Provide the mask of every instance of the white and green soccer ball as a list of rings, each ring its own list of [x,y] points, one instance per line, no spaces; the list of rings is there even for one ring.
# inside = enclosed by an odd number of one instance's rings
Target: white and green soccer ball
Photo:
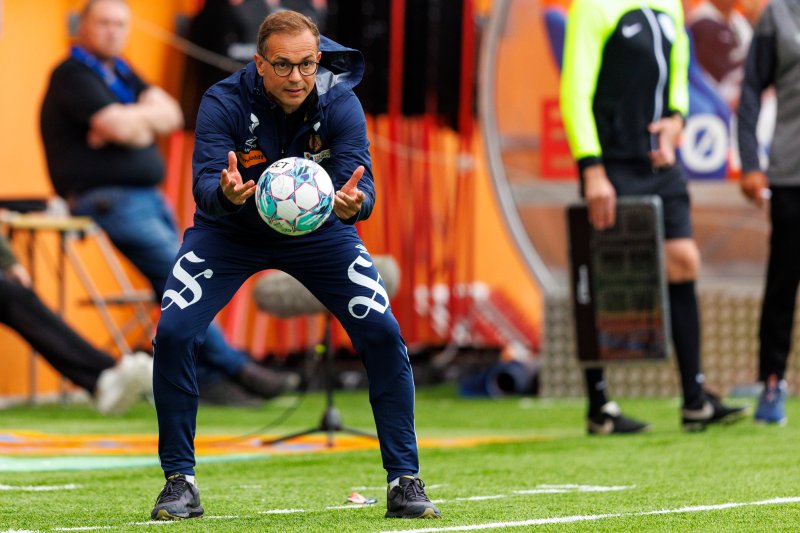
[[[256,189],[256,205],[261,218],[273,229],[283,234],[296,236],[306,234],[319,228],[331,214],[333,205],[333,184],[327,172],[318,164],[311,160],[298,157],[289,157],[273,162],[260,176]]]

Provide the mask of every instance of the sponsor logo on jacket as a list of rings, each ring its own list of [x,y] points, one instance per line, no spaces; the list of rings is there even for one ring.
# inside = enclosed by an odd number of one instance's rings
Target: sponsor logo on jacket
[[[313,125],[313,131],[309,136],[308,144],[310,151],[304,153],[304,158],[312,160],[317,163],[318,163],[327,158],[331,157],[331,149],[322,149],[324,143],[321,136],[317,132],[320,126],[320,122]]]
[[[326,149],[316,153],[304,152],[304,158],[312,160],[317,163],[319,163],[323,160],[331,157],[331,149]]]
[[[236,153],[239,164],[245,168],[249,168],[255,165],[263,163],[267,163],[267,159],[263,152],[257,149],[247,152],[243,152],[237,151]]]

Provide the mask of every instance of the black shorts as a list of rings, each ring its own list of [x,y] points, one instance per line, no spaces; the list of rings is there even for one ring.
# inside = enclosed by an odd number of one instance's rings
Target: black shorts
[[[655,171],[645,168],[607,163],[605,167],[607,175],[614,187],[619,197],[630,196],[656,195],[661,198],[663,206],[665,239],[691,238],[693,233],[690,209],[690,200],[687,181],[680,167],[676,165],[667,169]]]

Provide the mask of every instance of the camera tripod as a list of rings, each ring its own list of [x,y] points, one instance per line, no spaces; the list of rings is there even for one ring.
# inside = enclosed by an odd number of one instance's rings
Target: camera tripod
[[[316,433],[327,433],[327,447],[334,447],[334,434],[339,431],[362,437],[377,439],[377,435],[343,425],[339,409],[334,405],[335,369],[333,350],[331,345],[332,315],[327,312],[325,324],[325,331],[322,343],[318,344],[314,349],[317,356],[322,358],[322,362],[324,366],[324,383],[326,399],[326,405],[319,424],[315,427],[271,439],[262,440],[261,444],[267,446],[276,444],[303,436]]]

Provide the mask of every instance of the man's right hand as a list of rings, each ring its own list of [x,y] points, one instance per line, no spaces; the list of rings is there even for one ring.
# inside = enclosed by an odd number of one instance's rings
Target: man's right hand
[[[616,191],[607,176],[604,166],[600,164],[596,164],[583,169],[584,197],[587,203],[589,221],[596,230],[603,230],[614,226],[616,218]]]
[[[740,187],[742,192],[749,200],[753,202],[759,207],[765,207],[768,188],[768,178],[762,171],[749,171],[744,174],[740,181]]]
[[[243,184],[242,177],[238,170],[236,154],[232,151],[228,151],[228,158],[229,167],[221,171],[220,185],[225,196],[229,201],[236,205],[242,205],[249,197],[254,195],[256,191],[256,184],[254,180],[250,180]]]

